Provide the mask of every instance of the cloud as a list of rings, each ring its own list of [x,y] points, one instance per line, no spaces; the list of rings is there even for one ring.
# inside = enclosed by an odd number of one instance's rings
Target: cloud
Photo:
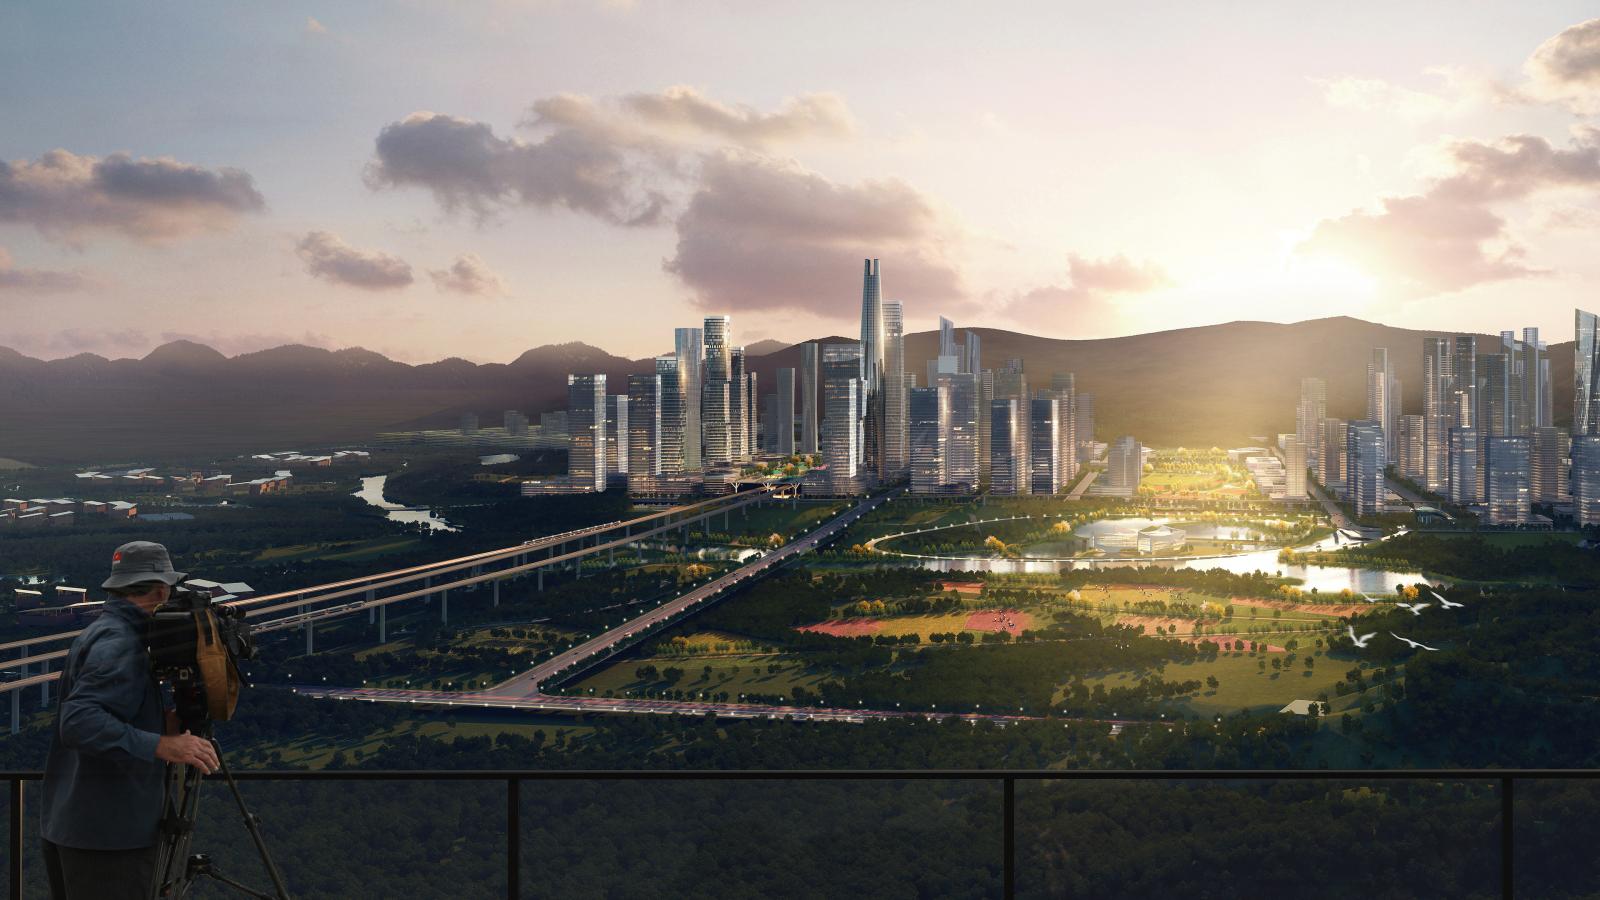
[[[880,256],[890,261],[883,278],[885,296],[925,302],[958,302],[966,297],[959,270],[946,256],[951,229],[926,198],[904,182],[892,179],[840,185],[797,165],[746,154],[715,154],[704,161],[699,185],[677,225],[677,253],[662,266],[694,290],[696,304],[707,309],[742,311],[791,309],[826,317],[849,318],[859,309],[861,259]]]
[[[1477,284],[1541,274],[1541,270],[1524,265],[1525,250],[1510,238],[1504,220],[1482,204],[1461,201],[1432,192],[1421,195],[1383,198],[1380,211],[1354,211],[1342,217],[1322,220],[1295,252],[1313,255],[1326,253],[1351,262],[1408,297],[1461,290]]]
[[[313,17],[308,17],[303,28],[306,35],[323,35],[329,33],[325,25]]]
[[[1586,115],[1600,112],[1600,18],[1595,18],[1569,27],[1543,42],[1523,65],[1529,81],[1524,91],[1532,99],[1565,104],[1575,112]]]
[[[1042,286],[1014,296],[1004,304],[1006,314],[1015,321],[1032,325],[1042,323],[1068,329],[1076,336],[1097,336],[1120,330],[1123,321],[1120,296],[1146,293],[1170,286],[1173,282],[1163,268],[1151,262],[1136,263],[1122,254],[1096,259],[1069,253],[1067,284]]]
[[[563,208],[621,226],[653,226],[669,221],[669,196],[692,191],[701,154],[729,147],[760,148],[783,142],[815,137],[836,138],[854,134],[855,123],[844,100],[831,93],[810,93],[787,99],[774,113],[712,100],[691,87],[677,86],[659,92],[627,94],[607,101],[565,92],[533,101],[520,127],[546,133],[536,139],[497,135],[487,123],[436,113],[419,111],[381,129],[366,179],[372,188],[424,187],[446,211],[467,210],[482,220],[507,207]]]
[[[464,253],[448,269],[430,270],[429,274],[438,291],[481,296],[503,296],[506,292],[506,286],[502,278],[494,272],[475,253]]]
[[[209,169],[167,158],[134,158],[122,152],[99,159],[56,149],[33,161],[0,162],[0,221],[31,225],[48,237],[79,244],[87,231],[114,231],[139,241],[159,242],[198,232],[229,227],[241,216],[262,211],[266,205],[248,173],[234,168]]]
[[[1391,114],[1410,121],[1420,121],[1464,115],[1485,104],[1499,104],[1507,98],[1506,91],[1489,79],[1474,75],[1459,67],[1436,66],[1423,69],[1424,73],[1443,82],[1437,90],[1419,90],[1398,85],[1382,79],[1347,76],[1329,79],[1312,79],[1323,91],[1324,101],[1335,107]]]
[[[1436,183],[1432,191],[1437,196],[1457,201],[1479,203],[1523,198],[1540,190],[1565,187],[1592,187],[1600,184],[1600,133],[1591,128],[1578,128],[1570,149],[1557,148],[1542,137],[1524,134],[1506,136],[1496,141],[1463,140],[1451,142],[1444,151],[1450,173]]]
[[[611,224],[634,226],[656,224],[662,221],[666,198],[646,184],[646,180],[622,149],[600,137],[572,128],[559,130],[536,143],[495,135],[489,125],[442,114],[419,111],[383,128],[376,141],[376,155],[366,174],[371,188],[424,187],[432,192],[437,202],[449,212],[465,208],[481,219],[506,206],[520,204],[544,209],[559,207],[592,215]]]
[[[854,134],[856,125],[847,105],[839,95],[831,93],[808,93],[786,100],[777,112],[764,114],[747,106],[731,106],[708,98],[689,86],[675,86],[658,93],[634,93],[621,98],[621,106],[648,126],[678,132],[722,138],[746,146],[759,146],[771,143],[814,137],[842,138]]]
[[[83,290],[91,285],[91,280],[80,274],[68,272],[19,268],[14,267],[10,255],[5,248],[0,247],[0,292],[14,291],[32,294],[59,293]]]
[[[1447,143],[1439,153],[1444,169],[1421,194],[1382,198],[1379,211],[1355,210],[1342,217],[1322,220],[1296,253],[1328,253],[1355,263],[1408,298],[1461,290],[1481,283],[1546,274],[1525,262],[1526,251],[1509,233],[1505,219],[1494,210],[1494,204],[1523,199],[1550,190],[1600,186],[1600,130],[1579,126],[1569,148],[1557,148],[1543,138],[1524,134],[1507,136],[1494,141],[1458,140]]]
[[[403,288],[414,282],[411,266],[402,259],[379,252],[362,251],[350,246],[337,236],[325,231],[312,231],[297,244],[296,251],[314,277],[369,290],[382,290]]]
[[[149,349],[149,337],[138,329],[67,328],[57,332],[45,334],[27,332],[15,333],[0,333],[0,346],[9,347],[27,355],[45,359],[71,356],[83,353],[93,353],[112,358],[141,355]]]

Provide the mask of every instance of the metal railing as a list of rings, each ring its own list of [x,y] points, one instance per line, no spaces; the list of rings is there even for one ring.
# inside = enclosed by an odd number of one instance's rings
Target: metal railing
[[[993,770],[821,770],[376,770],[236,771],[233,778],[241,782],[434,782],[438,781],[501,782],[506,789],[506,881],[508,898],[521,898],[521,787],[524,782],[577,781],[929,781],[1001,784],[1003,801],[1003,896],[1010,899],[1016,895],[1016,782],[1127,781],[1289,781],[1294,780],[1370,782],[1409,781],[1487,782],[1497,784],[1500,802],[1500,864],[1502,897],[1513,898],[1514,794],[1516,780],[1600,779],[1600,770],[1422,769],[1372,770]],[[25,841],[24,783],[43,779],[40,772],[4,771],[0,777],[9,786],[9,898],[22,900]]]

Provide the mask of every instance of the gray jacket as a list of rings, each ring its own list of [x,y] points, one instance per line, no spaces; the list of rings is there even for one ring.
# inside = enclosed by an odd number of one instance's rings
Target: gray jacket
[[[61,678],[56,728],[45,770],[42,800],[42,836],[61,847],[116,851],[155,845],[165,794],[165,765],[154,757],[165,722],[163,698],[157,681],[152,677],[143,635],[148,616],[130,601],[114,596],[107,600],[103,614],[73,641]]]

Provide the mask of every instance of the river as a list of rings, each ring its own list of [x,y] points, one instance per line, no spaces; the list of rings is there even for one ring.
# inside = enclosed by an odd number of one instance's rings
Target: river
[[[362,477],[360,490],[353,495],[373,507],[387,511],[386,518],[392,521],[408,523],[422,523],[433,531],[459,532],[459,528],[451,525],[444,519],[434,515],[431,509],[424,507],[409,507],[386,500],[384,496],[387,475]]]

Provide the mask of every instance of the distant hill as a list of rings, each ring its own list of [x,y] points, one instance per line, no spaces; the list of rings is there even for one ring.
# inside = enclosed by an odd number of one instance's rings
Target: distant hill
[[[378,431],[454,426],[463,412],[476,412],[484,424],[498,424],[502,410],[515,409],[532,415],[566,406],[566,374],[604,371],[620,393],[628,375],[653,371],[651,359],[631,360],[579,342],[535,347],[508,364],[475,364],[455,358],[411,366],[358,347],[333,351],[294,344],[230,358],[200,344],[178,340],[138,360],[110,360],[90,354],[45,362],[0,347],[0,455],[34,463],[115,461],[215,455],[365,441]],[[979,327],[985,367],[1020,357],[1033,385],[1047,386],[1054,371],[1074,371],[1079,389],[1095,393],[1100,438],[1129,433],[1152,444],[1225,445],[1291,428],[1302,375],[1326,378],[1330,416],[1361,417],[1365,407],[1365,366],[1370,347],[1388,347],[1402,383],[1405,411],[1420,410],[1422,338],[1444,333],[1395,328],[1342,316],[1291,324],[1240,322],[1099,340],[1061,340]],[[746,349],[762,393],[771,390],[777,368],[799,366],[801,346],[763,340]],[[1573,386],[1571,341],[1550,347],[1557,424],[1570,419]],[[907,335],[907,368],[921,380],[938,343],[936,332]],[[1498,343],[1498,337],[1483,335],[1481,352]],[[810,343],[851,340],[829,336]]]

